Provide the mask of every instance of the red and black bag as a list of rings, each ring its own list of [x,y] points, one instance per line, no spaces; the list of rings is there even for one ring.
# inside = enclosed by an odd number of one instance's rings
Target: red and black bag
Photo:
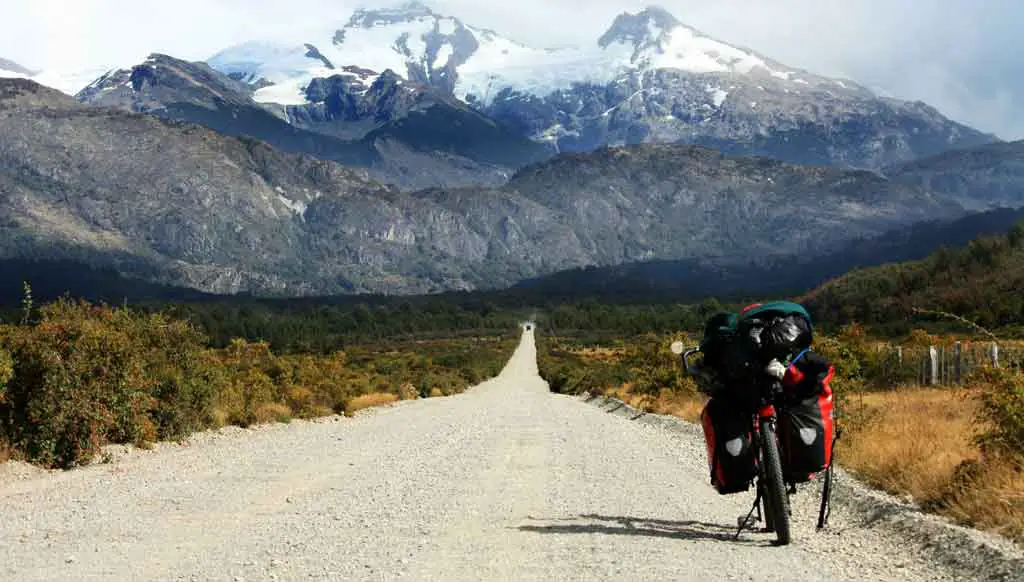
[[[708,461],[711,474],[711,483],[721,495],[748,491],[758,469],[754,455],[751,428],[751,420],[738,408],[721,399],[712,398],[702,412],[702,423],[707,446]]]
[[[786,473],[786,480],[791,483],[800,483],[808,481],[816,474],[828,469],[832,461],[832,449],[834,441],[834,405],[831,384],[835,371],[830,362],[820,355],[808,351],[799,355],[790,366],[783,381],[785,396],[784,406],[779,407],[779,427],[778,432]]]

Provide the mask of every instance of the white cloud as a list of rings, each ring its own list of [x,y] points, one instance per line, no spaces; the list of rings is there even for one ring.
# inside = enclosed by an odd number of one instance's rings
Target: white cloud
[[[950,116],[1007,138],[1024,138],[1024,115],[1015,106],[1024,102],[1024,70],[1015,23],[1024,22],[1024,3],[1012,0],[664,0],[660,3],[684,22],[731,43],[749,47],[779,61],[826,75],[845,76],[899,98],[928,101]],[[151,52],[163,52],[186,59],[203,60],[221,48],[246,40],[288,37],[296,31],[344,24],[358,4],[377,5],[374,1],[308,0],[298,3],[273,0],[0,0],[0,56],[39,69],[129,65]],[[438,10],[531,44],[551,46],[594,42],[617,14],[642,8],[642,3],[625,0],[529,0],[487,3],[466,0],[435,0],[428,3]]]

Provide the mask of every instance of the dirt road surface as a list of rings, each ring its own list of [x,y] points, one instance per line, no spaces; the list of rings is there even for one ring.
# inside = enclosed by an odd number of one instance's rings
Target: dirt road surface
[[[752,495],[721,497],[710,488],[700,432],[628,420],[573,398],[551,394],[537,373],[535,339],[529,330],[501,376],[458,397],[409,402],[352,419],[335,419],[198,435],[185,445],[165,445],[153,452],[136,452],[110,463],[62,473],[9,475],[0,481],[0,580],[19,580],[679,580],[959,580],[985,577],[984,570],[955,570],[935,562],[932,549],[863,515],[837,510],[828,534],[813,531],[817,500],[809,490],[795,498],[795,542],[787,548],[772,547],[770,535],[746,533],[734,542],[731,531],[752,502]]]

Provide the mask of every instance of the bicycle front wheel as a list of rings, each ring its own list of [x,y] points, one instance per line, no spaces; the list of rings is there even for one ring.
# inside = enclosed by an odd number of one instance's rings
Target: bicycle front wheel
[[[790,512],[789,501],[781,466],[781,461],[774,423],[770,422],[762,422],[760,428],[762,454],[765,503],[766,512],[770,517],[770,522],[774,527],[778,545],[786,545],[790,543]]]

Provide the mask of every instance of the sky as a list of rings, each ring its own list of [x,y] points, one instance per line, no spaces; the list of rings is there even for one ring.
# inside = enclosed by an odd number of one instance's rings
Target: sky
[[[669,10],[681,21],[723,41],[757,51],[787,65],[824,75],[850,78],[887,96],[928,102],[950,117],[1006,139],[1024,139],[1024,47],[1018,38],[1020,24],[1024,22],[1024,2],[1017,0],[663,0],[655,3]],[[394,0],[375,2],[343,0],[167,0],[0,0],[0,56],[37,70],[64,70],[125,66],[140,62],[148,53],[161,52],[189,60],[204,60],[219,50],[246,40],[294,40],[300,31],[324,28],[324,24],[344,25],[355,8],[396,5]],[[619,13],[637,10],[650,3],[627,0],[508,0],[500,2],[473,0],[426,0],[436,10],[531,45],[558,46],[594,43]]]

